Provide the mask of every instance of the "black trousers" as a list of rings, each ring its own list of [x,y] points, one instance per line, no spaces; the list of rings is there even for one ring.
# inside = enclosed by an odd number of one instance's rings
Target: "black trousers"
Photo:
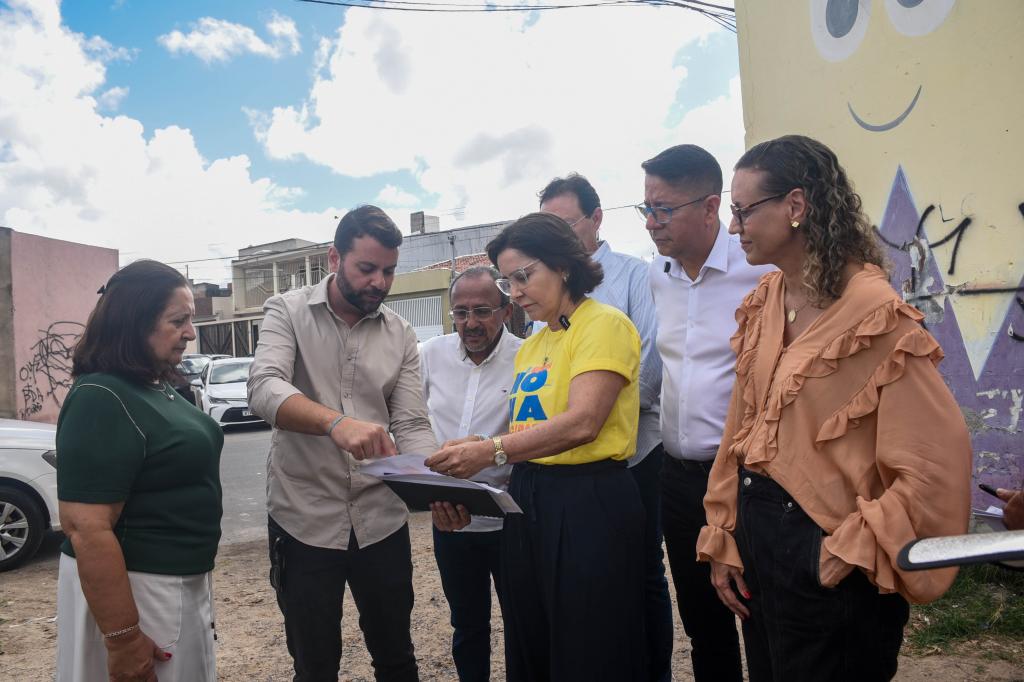
[[[682,461],[666,456],[662,473],[662,519],[666,546],[681,620],[685,631],[691,642],[691,659],[696,682],[742,682],[742,664],[735,616],[723,605],[710,581],[710,564],[696,561],[696,544],[699,532],[706,522],[703,500],[706,491],[711,462]]]
[[[755,473],[741,469],[739,480],[738,515],[736,538],[744,568],[744,577],[752,597],[747,604],[752,614],[743,627],[750,682],[795,682],[825,680],[832,682],[871,682],[892,680],[897,670],[897,659],[910,609],[906,601],[898,594],[881,595],[858,568],[832,589],[820,587],[818,569],[823,532],[778,483]]]
[[[460,682],[486,682],[490,679],[491,583],[492,578],[501,603],[500,547],[502,531],[474,532],[445,532],[433,527],[434,553],[450,612],[450,621],[453,628],[452,653]]]
[[[345,585],[349,582],[359,614],[359,624],[372,660],[376,681],[416,682],[418,674],[410,630],[410,616],[413,605],[412,568],[409,531],[406,525],[382,541],[364,548],[358,547],[353,532],[347,550],[325,549],[304,544],[289,535],[270,518],[268,522],[272,582],[285,623],[287,646],[294,663],[294,682],[337,682],[342,650],[341,623]]]
[[[673,646],[673,625],[672,606],[664,564],[660,492],[660,478],[664,456],[663,446],[659,443],[638,465],[629,468],[629,472],[633,475],[645,510],[644,545],[645,624],[647,632],[649,675],[650,682],[671,682],[671,661]]]
[[[566,465],[515,464],[508,490],[525,513],[506,516],[503,534],[502,559],[502,583],[504,591],[507,681],[512,682],[642,682],[647,679],[644,621],[643,509],[635,482],[623,463],[609,460],[588,464]]]

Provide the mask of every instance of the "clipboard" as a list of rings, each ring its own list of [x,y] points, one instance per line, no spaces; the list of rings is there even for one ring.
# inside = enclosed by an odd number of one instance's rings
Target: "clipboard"
[[[436,473],[423,466],[424,456],[416,454],[404,454],[368,462],[359,466],[359,472],[379,479],[405,502],[410,511],[427,511],[431,502],[447,502],[464,505],[472,516],[501,518],[510,513],[522,513],[521,509],[508,492],[477,481],[456,478]]]

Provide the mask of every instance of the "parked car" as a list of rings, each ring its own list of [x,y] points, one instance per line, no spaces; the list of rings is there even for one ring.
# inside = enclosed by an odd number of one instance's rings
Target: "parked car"
[[[191,382],[200,377],[213,356],[202,354],[184,354],[180,363],[176,366],[177,374],[171,381],[173,388],[189,402],[195,404]]]
[[[248,407],[246,385],[253,358],[249,357],[215,359],[210,361],[199,378],[191,382],[196,406],[208,414],[222,426],[263,422],[261,418],[251,413]]]
[[[60,530],[56,475],[56,427],[49,424],[0,418],[0,572],[13,569],[22,564],[35,554],[47,530]]]

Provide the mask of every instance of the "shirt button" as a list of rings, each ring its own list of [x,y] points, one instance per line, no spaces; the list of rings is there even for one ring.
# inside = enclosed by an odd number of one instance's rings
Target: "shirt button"
[[[791,509],[793,506],[793,502],[791,501],[789,502],[787,502],[785,506],[786,506],[787,509]]]
[[[750,486],[753,480],[749,477],[744,477],[743,482],[744,486]]]

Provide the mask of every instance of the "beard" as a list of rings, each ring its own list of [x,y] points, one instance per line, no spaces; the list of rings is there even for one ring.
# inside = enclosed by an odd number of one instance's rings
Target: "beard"
[[[359,290],[355,289],[344,275],[342,268],[338,268],[335,278],[338,290],[344,299],[351,305],[365,315],[370,314],[378,310],[388,291],[374,287],[369,287]]]

